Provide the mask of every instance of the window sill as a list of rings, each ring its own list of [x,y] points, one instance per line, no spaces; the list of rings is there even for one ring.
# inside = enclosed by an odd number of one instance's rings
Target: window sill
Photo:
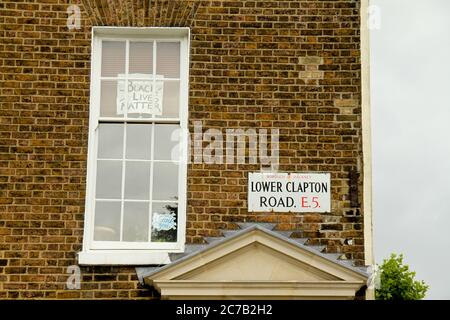
[[[171,261],[168,252],[162,251],[159,252],[143,250],[133,250],[135,251],[127,250],[92,250],[90,251],[83,251],[78,253],[78,264],[81,265],[162,265],[169,264]]]

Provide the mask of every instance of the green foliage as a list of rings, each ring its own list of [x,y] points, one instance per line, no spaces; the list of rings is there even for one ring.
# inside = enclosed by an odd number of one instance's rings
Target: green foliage
[[[391,254],[390,259],[384,261],[379,271],[381,271],[380,288],[377,288],[375,292],[377,300],[420,300],[424,298],[429,287],[422,281],[418,281],[414,280],[416,273],[409,270],[409,265],[403,265],[403,255]]]

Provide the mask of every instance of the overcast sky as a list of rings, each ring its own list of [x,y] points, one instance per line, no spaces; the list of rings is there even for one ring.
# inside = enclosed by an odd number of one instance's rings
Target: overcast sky
[[[372,104],[374,215],[374,248],[378,264],[392,252],[404,253],[406,263],[417,272],[416,278],[425,280],[430,286],[427,299],[450,299],[450,0],[371,0],[371,4],[380,7],[381,19],[380,30],[371,30],[371,98]]]

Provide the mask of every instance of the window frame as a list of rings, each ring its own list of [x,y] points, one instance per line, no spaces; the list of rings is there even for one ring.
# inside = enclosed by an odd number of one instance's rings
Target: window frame
[[[176,124],[180,126],[182,134],[188,131],[188,107],[190,32],[190,28],[130,27],[93,27],[91,43],[91,70],[89,126],[87,171],[85,213],[84,222],[83,249],[78,256],[80,264],[165,264],[170,262],[169,252],[183,252],[185,243],[186,221],[187,171],[187,142],[182,135],[179,142],[180,148],[178,187],[177,243],[156,243],[142,242],[130,243],[94,241],[94,221],[95,215],[93,211],[95,199],[98,140],[98,128],[101,122],[100,117],[100,111],[102,40],[129,41],[180,41],[180,71],[179,82],[180,86],[179,109],[179,118],[159,118],[155,116],[151,118],[116,119],[108,118],[107,121],[111,123],[147,123],[152,125],[152,132],[157,124]]]

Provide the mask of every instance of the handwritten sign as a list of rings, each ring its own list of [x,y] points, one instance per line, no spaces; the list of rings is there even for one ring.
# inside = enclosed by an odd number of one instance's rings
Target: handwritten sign
[[[331,190],[330,173],[263,173],[259,172],[257,173],[249,173],[248,182],[248,212],[330,212],[331,208]]]
[[[127,81],[127,85],[125,80],[119,80],[117,88],[117,115],[130,114],[139,114],[162,115],[163,107],[163,92],[164,84],[162,76],[157,76],[154,80],[152,76],[144,74],[129,74],[128,77],[133,79]]]
[[[153,215],[152,223],[152,227],[157,231],[161,231],[176,230],[176,218],[174,213],[162,213],[154,212]]]

